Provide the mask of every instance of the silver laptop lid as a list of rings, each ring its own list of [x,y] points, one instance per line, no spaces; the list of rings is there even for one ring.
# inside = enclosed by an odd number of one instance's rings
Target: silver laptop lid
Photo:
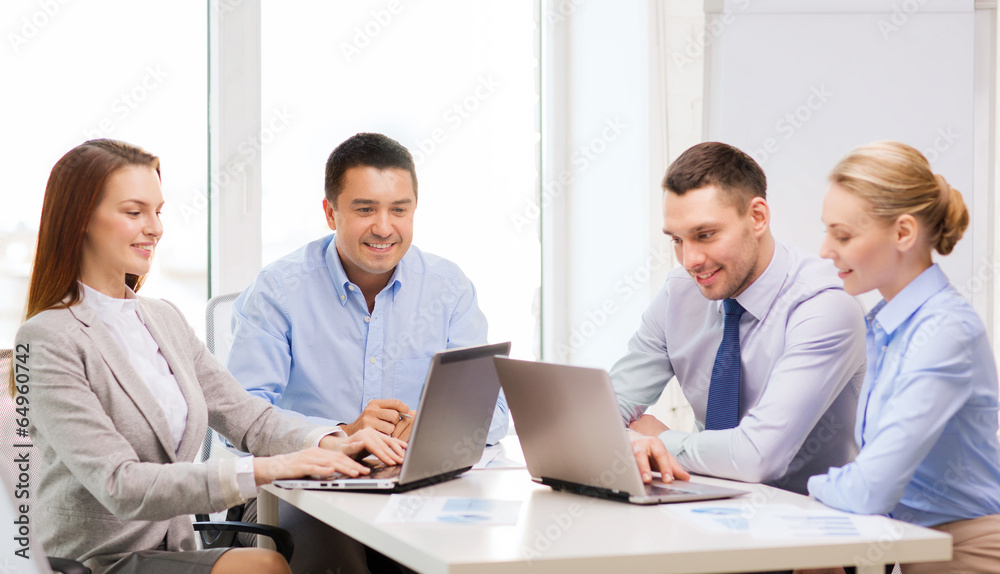
[[[494,356],[509,354],[511,342],[447,350],[435,354],[425,382],[403,465],[398,478],[399,484],[407,484],[472,466],[482,457],[500,389],[500,385],[493,360]]]
[[[604,370],[500,358],[495,358],[496,367],[531,476],[535,479],[547,479],[596,487],[633,495],[645,495],[646,489],[639,473],[608,374]]]

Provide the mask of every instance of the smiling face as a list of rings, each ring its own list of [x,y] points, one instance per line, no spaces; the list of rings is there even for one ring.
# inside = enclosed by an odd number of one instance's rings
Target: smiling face
[[[109,176],[101,193],[101,198],[89,220],[82,250],[80,280],[85,284],[112,297],[125,297],[125,274],[144,275],[149,272],[156,244],[163,232],[160,216],[163,200],[158,173],[152,167],[126,166],[114,172]]]
[[[678,195],[669,191],[664,194],[664,233],[674,241],[676,258],[695,280],[703,295],[711,301],[734,297],[743,291],[764,271],[772,253],[762,249],[761,240],[767,233],[769,215],[766,201],[758,197],[754,197],[745,213],[741,215],[735,206],[721,197],[715,185],[710,185]]]
[[[361,287],[363,291],[381,289],[388,281],[394,269],[408,249],[412,241],[414,212],[416,207],[416,197],[410,172],[404,169],[392,168],[381,170],[368,166],[351,167],[344,172],[342,189],[333,206],[327,199],[323,203],[329,227],[336,232],[336,247],[349,280]]]
[[[822,219],[826,227],[826,233],[820,252],[821,256],[832,260],[844,282],[844,288],[850,295],[857,295],[876,289],[883,290],[898,283],[899,252],[896,247],[896,231],[893,224],[874,219],[870,214],[872,206],[864,199],[836,184],[831,184],[824,199]]]

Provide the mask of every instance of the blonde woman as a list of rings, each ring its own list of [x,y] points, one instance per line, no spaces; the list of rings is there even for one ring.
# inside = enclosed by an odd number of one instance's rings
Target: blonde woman
[[[884,299],[866,315],[867,372],[859,400],[855,433],[860,451],[854,462],[809,479],[808,490],[813,497],[835,508],[863,514],[885,514],[894,518],[952,534],[954,547],[952,562],[903,565],[903,573],[1000,572],[1000,445],[998,441],[998,379],[992,350],[982,320],[932,259],[932,250],[947,256],[968,227],[969,215],[961,194],[934,172],[919,151],[898,142],[877,142],[855,149],[833,169],[823,207],[823,221],[827,229],[820,255],[833,261],[848,293],[856,295],[877,289]]]

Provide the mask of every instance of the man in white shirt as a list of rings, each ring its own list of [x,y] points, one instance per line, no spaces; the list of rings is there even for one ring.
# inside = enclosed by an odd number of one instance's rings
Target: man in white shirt
[[[776,242],[770,233],[765,174],[752,158],[732,146],[711,141],[691,147],[671,164],[664,178],[664,233],[673,241],[680,268],[673,270],[645,313],[638,330],[628,343],[628,351],[611,370],[622,416],[633,431],[633,441],[640,464],[667,464],[666,451],[690,472],[750,482],[762,482],[805,494],[808,477],[852,460],[856,452],[853,435],[859,389],[865,373],[864,313],[859,303],[843,291],[832,264]],[[644,411],[658,400],[666,384],[675,376],[696,417],[697,432],[674,431]]]

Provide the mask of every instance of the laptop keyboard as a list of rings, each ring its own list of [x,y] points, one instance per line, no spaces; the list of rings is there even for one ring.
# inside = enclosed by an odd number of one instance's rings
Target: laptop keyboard
[[[360,478],[377,479],[384,479],[398,477],[402,465],[389,465],[381,464],[370,467],[370,472],[367,476],[363,476]]]

